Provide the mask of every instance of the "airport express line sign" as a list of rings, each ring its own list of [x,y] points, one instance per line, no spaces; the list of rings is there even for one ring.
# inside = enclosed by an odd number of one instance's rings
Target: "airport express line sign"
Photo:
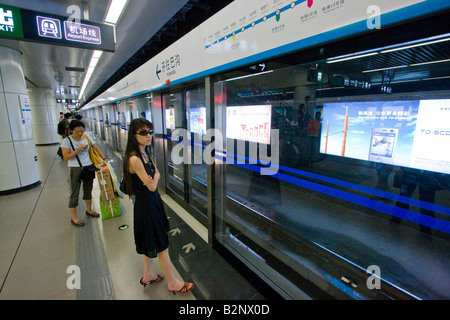
[[[24,41],[29,41],[57,45],[69,46],[87,49],[101,50],[111,52],[115,52],[114,31],[114,27],[110,25],[81,20],[78,21],[71,17],[65,17],[8,6],[0,4],[0,37],[9,38],[13,38]]]

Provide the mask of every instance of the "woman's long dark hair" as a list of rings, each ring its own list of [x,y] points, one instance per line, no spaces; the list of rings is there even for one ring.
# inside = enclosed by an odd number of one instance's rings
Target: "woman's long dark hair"
[[[128,136],[126,149],[124,158],[123,167],[123,175],[124,181],[126,185],[128,195],[130,196],[134,194],[133,189],[132,191],[131,176],[129,169],[130,157],[134,155],[139,157],[143,163],[145,163],[139,148],[139,144],[135,136],[137,132],[146,128],[153,130],[153,124],[144,118],[138,118],[131,121],[128,132]],[[149,145],[146,148],[146,152],[150,159]]]

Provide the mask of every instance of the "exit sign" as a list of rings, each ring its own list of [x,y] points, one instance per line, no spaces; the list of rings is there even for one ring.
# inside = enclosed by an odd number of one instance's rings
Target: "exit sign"
[[[23,33],[20,8],[18,8],[2,5],[0,5],[0,36],[12,37],[21,39],[24,37]]]

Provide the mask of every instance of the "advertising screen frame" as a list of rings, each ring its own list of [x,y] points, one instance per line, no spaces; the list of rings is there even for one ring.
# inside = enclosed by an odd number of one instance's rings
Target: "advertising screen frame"
[[[358,102],[336,102],[323,104],[323,123],[321,131],[321,140],[320,153],[393,165],[450,174],[450,151],[444,147],[450,145],[450,99],[428,99],[423,100],[370,101]],[[390,132],[394,136],[384,139],[375,139],[374,135],[380,135],[383,130]],[[382,148],[384,143],[386,154],[381,156],[380,151],[376,152],[373,148]]]

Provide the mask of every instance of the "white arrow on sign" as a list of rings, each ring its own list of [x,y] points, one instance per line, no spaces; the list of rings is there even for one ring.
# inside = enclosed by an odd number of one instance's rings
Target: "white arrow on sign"
[[[181,232],[182,231],[178,228],[176,228],[169,231],[169,233],[173,236],[174,236],[178,233],[179,235]]]
[[[183,246],[182,249],[185,249],[185,253],[189,253],[191,250],[195,250],[196,248],[194,244],[190,243],[188,244]]]

